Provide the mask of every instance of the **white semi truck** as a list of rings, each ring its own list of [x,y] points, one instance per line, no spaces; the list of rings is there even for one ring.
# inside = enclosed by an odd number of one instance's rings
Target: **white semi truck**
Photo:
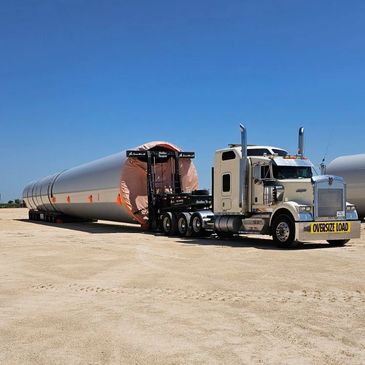
[[[314,176],[312,163],[304,156],[304,130],[300,127],[297,154],[289,155],[284,149],[268,146],[248,146],[246,128],[241,124],[241,143],[216,151],[212,176],[212,195],[205,190],[185,191],[187,173],[182,177],[182,162],[193,158],[195,153],[172,150],[167,143],[160,143],[149,149],[131,150],[91,163],[31,183],[24,190],[23,197],[30,210],[30,219],[56,222],[74,217],[80,219],[107,219],[119,221],[130,221],[129,213],[135,216],[143,209],[134,212],[123,207],[123,200],[132,198],[130,192],[123,199],[121,187],[126,186],[125,181],[120,181],[120,165],[135,161],[145,170],[145,193],[148,199],[144,218],[148,228],[169,235],[192,236],[200,237],[215,234],[221,237],[252,233],[272,236],[277,245],[284,248],[296,247],[300,242],[311,240],[326,240],[332,245],[344,245],[350,238],[360,238],[360,224],[355,206],[346,201],[346,185],[341,177],[329,175]],[[168,182],[163,174],[165,166],[171,166]],[[132,179],[131,186],[139,181]]]
[[[206,232],[214,232],[221,236],[230,236],[236,234],[256,234],[271,235],[278,246],[288,248],[297,246],[301,241],[316,240],[326,240],[332,245],[343,245],[351,238],[360,238],[360,224],[355,207],[346,201],[346,185],[342,178],[328,175],[314,176],[312,163],[304,155],[304,128],[299,128],[298,151],[296,155],[288,155],[285,150],[269,146],[247,146],[246,129],[241,124],[241,145],[235,145],[216,151],[213,172],[213,210],[207,209],[194,212],[185,211],[178,214],[172,211],[164,212],[161,219],[163,231],[167,234],[172,234],[176,231],[182,236],[191,234],[200,236]]]

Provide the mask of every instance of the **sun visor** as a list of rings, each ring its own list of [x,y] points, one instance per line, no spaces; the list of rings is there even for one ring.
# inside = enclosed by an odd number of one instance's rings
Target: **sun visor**
[[[303,167],[314,167],[314,165],[309,161],[311,160],[293,158],[289,158],[275,157],[272,162],[278,166],[284,166]]]

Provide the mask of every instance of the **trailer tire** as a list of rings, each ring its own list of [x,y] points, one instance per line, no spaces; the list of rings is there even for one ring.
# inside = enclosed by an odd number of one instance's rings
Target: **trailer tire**
[[[338,247],[346,245],[350,240],[348,239],[343,239],[341,240],[327,240],[327,241],[330,245],[334,247]]]
[[[168,236],[171,236],[175,234],[176,232],[176,217],[174,213],[170,212],[167,212],[163,214],[161,220],[161,228],[164,234]]]
[[[177,230],[179,235],[184,237],[188,237],[191,236],[192,232],[191,223],[191,216],[189,213],[183,212],[184,213],[180,213],[177,218]]]
[[[194,213],[191,218],[191,223],[192,235],[195,236],[204,236],[206,233],[205,229],[203,227],[203,223],[201,215],[198,213]]]
[[[293,219],[289,215],[285,214],[279,214],[274,220],[272,226],[272,236],[274,241],[278,247],[285,248],[296,248],[301,244],[293,239],[295,239],[295,225]]]

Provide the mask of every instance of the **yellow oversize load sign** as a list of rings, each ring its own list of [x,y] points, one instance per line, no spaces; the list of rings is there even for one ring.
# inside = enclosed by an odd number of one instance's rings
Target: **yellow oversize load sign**
[[[318,222],[314,223],[310,223],[310,233],[347,233],[351,232],[351,223],[349,222]]]

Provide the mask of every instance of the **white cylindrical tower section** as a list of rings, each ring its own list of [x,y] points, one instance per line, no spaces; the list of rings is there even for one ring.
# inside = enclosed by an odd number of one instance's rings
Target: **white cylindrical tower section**
[[[335,175],[343,177],[347,187],[347,200],[356,206],[359,217],[365,217],[365,154],[342,156],[335,159],[326,167],[326,174]]]
[[[84,219],[97,219],[119,221],[129,223],[139,223],[143,225],[147,223],[148,217],[147,176],[147,164],[137,159],[127,157],[125,151],[54,174],[28,184],[23,191],[23,198],[28,208],[46,212],[56,212]],[[195,167],[190,159],[180,159],[180,171],[182,190],[186,192],[198,189],[198,179]],[[165,163],[157,164],[154,172],[159,191],[171,191],[171,178],[174,168],[170,161]],[[178,147],[168,142],[157,141],[144,144],[134,149],[144,151],[152,150],[171,151],[181,151]]]

